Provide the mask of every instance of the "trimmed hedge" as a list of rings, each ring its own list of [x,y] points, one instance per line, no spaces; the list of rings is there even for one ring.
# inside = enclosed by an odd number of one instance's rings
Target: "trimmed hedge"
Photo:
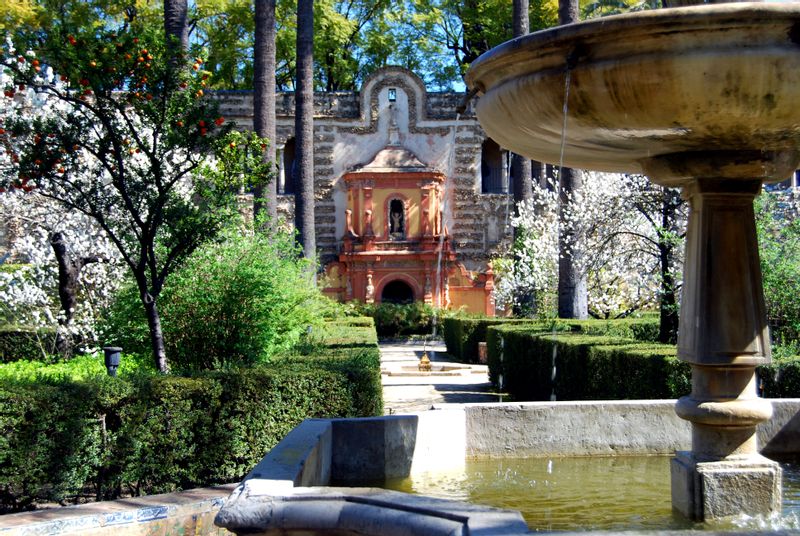
[[[24,326],[0,325],[0,363],[6,363],[21,360],[41,359],[43,355],[43,347],[47,353],[51,353],[55,348],[56,333],[54,329],[36,329]]]
[[[348,345],[347,323],[337,322],[335,330],[340,336],[331,346],[323,346],[317,354],[289,356],[271,364],[251,368],[207,372],[188,377],[141,374],[117,378],[98,376],[79,381],[59,379],[28,381],[0,380],[0,513],[32,508],[38,501],[73,503],[89,497],[104,500],[127,495],[149,494],[237,481],[298,423],[307,418],[369,416],[382,414],[379,356],[373,329],[363,324],[354,328]]]
[[[690,384],[690,366],[676,359],[674,347],[643,342],[611,336],[603,336],[564,332],[555,334],[543,331],[537,333],[530,330],[493,328],[490,332],[492,336],[491,355],[492,380],[499,383],[499,374],[503,375],[504,388],[516,400],[573,400],[675,398],[688,393]],[[502,357],[498,352],[501,337],[503,346]]]
[[[491,326],[506,325],[536,326],[534,330],[553,331],[570,331],[580,333],[620,337],[649,342],[657,342],[659,329],[657,317],[648,316],[641,318],[629,318],[610,320],[575,320],[561,319],[550,321],[537,321],[525,319],[478,317],[457,317],[445,318],[443,324],[443,334],[448,353],[460,362],[473,363],[478,362],[478,342],[488,342],[487,331]]]
[[[800,356],[796,356],[789,358],[775,360],[768,365],[764,365],[757,367],[756,371],[759,379],[759,388],[762,396],[770,398],[793,398],[800,397]]]
[[[433,326],[434,310],[430,305],[417,301],[406,304],[385,303],[373,304],[363,304],[357,303],[353,305],[360,314],[373,318],[378,336],[384,338],[402,337],[410,335],[425,335],[431,333]]]
[[[691,368],[689,364],[679,360],[675,346],[639,341],[614,335],[593,335],[571,331],[570,322],[557,326],[555,331],[545,329],[544,325],[504,325],[491,327],[488,331],[489,376],[494,385],[507,391],[515,401],[550,400],[552,396],[559,400],[670,399],[688,395],[691,389]],[[800,397],[800,358],[777,360],[757,368],[762,396],[769,398]]]
[[[442,324],[443,338],[449,354],[457,361],[467,363],[478,363],[478,343],[486,341],[486,334],[489,327],[502,324],[511,324],[518,323],[531,324],[531,321],[506,318],[474,317],[444,317]]]

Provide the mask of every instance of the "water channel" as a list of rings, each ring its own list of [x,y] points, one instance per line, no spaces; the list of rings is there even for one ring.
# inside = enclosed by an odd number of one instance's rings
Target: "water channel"
[[[783,511],[780,517],[765,519],[743,517],[728,522],[700,523],[692,522],[680,515],[673,515],[670,499],[670,456],[600,457],[493,459],[468,460],[464,471],[427,473],[387,482],[385,487],[399,491],[519,510],[532,530],[574,531],[589,530],[655,530],[706,529],[723,530],[800,529],[800,459],[783,461]]]

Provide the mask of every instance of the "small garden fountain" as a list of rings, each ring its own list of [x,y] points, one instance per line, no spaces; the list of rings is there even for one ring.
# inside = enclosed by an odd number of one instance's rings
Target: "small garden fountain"
[[[672,466],[672,507],[693,519],[713,519],[742,513],[767,514],[779,509],[781,473],[778,465],[757,453],[755,426],[771,417],[772,407],[756,395],[755,366],[771,360],[752,203],[763,183],[785,180],[800,163],[800,4],[735,4],[695,6],[636,13],[565,26],[515,39],[492,50],[474,62],[467,76],[467,85],[478,92],[477,115],[486,132],[502,146],[530,158],[585,169],[646,174],[656,184],[680,187],[691,204],[678,347],[679,357],[692,365],[692,393],[677,402],[676,413],[692,423],[692,451],[677,453]]]

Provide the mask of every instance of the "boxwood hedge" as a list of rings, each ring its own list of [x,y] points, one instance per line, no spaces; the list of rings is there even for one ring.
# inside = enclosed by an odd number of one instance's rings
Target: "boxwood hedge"
[[[271,364],[249,368],[203,372],[190,377],[141,373],[115,378],[100,375],[77,380],[66,377],[27,379],[0,378],[0,513],[28,509],[40,502],[74,503],[90,498],[111,499],[126,495],[148,494],[236,481],[242,478],[263,455],[304,418],[315,417],[369,416],[382,414],[379,354],[371,321],[360,320],[349,330],[346,321],[332,325],[330,347],[324,339],[314,354],[288,356]]]
[[[487,331],[489,327],[500,325],[536,326],[534,330],[557,331],[565,331],[630,338],[640,341],[657,342],[659,328],[657,316],[651,316],[610,320],[568,320],[560,319],[548,321],[538,321],[523,319],[460,316],[445,318],[443,322],[443,334],[448,353],[461,362],[474,363],[478,361],[478,342],[487,342]]]
[[[54,329],[37,329],[25,326],[7,325],[0,325],[0,364],[20,360],[42,358],[45,354],[50,353],[55,349],[55,343],[56,333]]]
[[[557,399],[562,400],[639,399],[673,399],[689,394],[691,387],[691,366],[678,359],[675,346],[643,341],[617,335],[598,334],[574,331],[575,322],[556,323],[551,329],[541,324],[508,324],[490,327],[487,334],[490,379],[496,388],[504,390],[514,399],[520,401]],[[776,360],[756,368],[761,396],[770,398],[800,397],[800,358]]]

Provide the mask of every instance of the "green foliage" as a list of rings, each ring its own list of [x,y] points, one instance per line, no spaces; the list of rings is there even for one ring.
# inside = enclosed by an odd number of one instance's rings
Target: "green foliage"
[[[755,204],[757,229],[765,298],[773,340],[780,344],[796,344],[800,337],[800,302],[797,298],[800,294],[800,222],[789,205],[791,198],[782,198],[780,193],[764,192],[756,200]]]
[[[393,337],[417,334],[431,334],[433,327],[434,309],[429,305],[422,302],[414,302],[407,304],[382,303],[378,304],[359,304],[355,306],[359,314],[373,318],[377,332],[379,337]]]
[[[554,319],[541,321],[528,319],[476,317],[470,316],[458,316],[443,319],[443,335],[449,354],[459,361],[473,363],[478,362],[478,342],[487,342],[488,327],[499,325],[514,325],[529,326],[538,331],[568,331],[580,333],[621,337],[634,339],[638,341],[657,342],[658,336],[658,318],[654,316],[608,320],[576,320]]]
[[[33,1],[29,0],[9,0],[0,4],[0,32],[4,33],[9,30],[24,24],[34,24],[37,17],[37,7]]]
[[[425,73],[430,73],[431,83],[447,87],[465,73],[471,63],[481,54],[501,43],[512,38],[512,3],[505,0],[486,0],[478,2],[462,2],[455,0],[414,0],[408,4],[410,8],[398,30],[400,37],[412,40],[417,49],[409,56],[419,63]],[[530,30],[535,31],[557,24],[557,2],[553,0],[534,0],[529,3]],[[401,33],[404,28],[408,34]]]
[[[293,239],[286,233],[242,235],[237,229],[223,234],[223,242],[206,245],[198,250],[174,273],[164,289],[159,303],[168,356],[175,370],[185,372],[247,365],[267,361],[276,353],[289,351],[298,342],[309,326],[321,326],[324,299],[311,281],[308,263],[297,256]],[[148,352],[144,343],[147,326],[141,310],[141,305],[133,289],[122,292],[108,315],[104,335],[106,344],[115,344],[131,352]]]
[[[487,329],[491,326],[500,324],[519,323],[520,322],[528,324],[532,321],[506,318],[472,317],[448,317],[443,319],[442,324],[443,337],[447,348],[447,352],[458,361],[468,363],[478,363],[478,342],[486,342]]]
[[[157,321],[157,301],[166,279],[199,245],[221,232],[231,221],[239,217],[236,191],[261,183],[268,178],[257,154],[263,141],[237,134],[228,134],[232,127],[219,113],[217,100],[203,98],[209,73],[203,70],[203,57],[174,56],[165,44],[162,26],[145,24],[126,9],[127,20],[120,24],[114,16],[94,15],[95,25],[57,17],[42,33],[17,32],[14,41],[21,55],[9,47],[2,49],[2,59],[12,83],[4,88],[5,99],[20,99],[18,91],[31,87],[41,99],[9,108],[2,140],[8,154],[0,181],[0,187],[34,191],[95,220],[118,250],[136,282],[139,296],[151,316],[153,356],[162,372],[168,369]],[[217,166],[205,165],[213,153],[217,158]]]
[[[263,156],[270,141],[260,137],[254,132],[241,132],[237,130],[233,130],[215,140],[213,152],[217,156],[213,163],[204,165],[201,171],[202,176],[208,180],[208,187],[224,189],[238,184],[245,177],[249,177],[248,183],[264,183],[273,178],[273,163],[265,161]]]
[[[0,325],[0,363],[6,363],[14,361],[40,359],[48,354],[55,346],[56,333],[54,329],[37,329],[25,326]]]
[[[516,400],[549,400],[554,396],[558,400],[675,398],[689,393],[690,386],[690,365],[677,360],[673,346],[639,342],[614,336],[589,335],[569,332],[550,332],[522,326],[503,326],[489,329],[490,366],[495,369],[491,377],[498,381],[502,377],[504,389]]]
[[[270,364],[234,370],[208,371],[189,377],[128,372],[115,379],[101,373],[80,376],[52,375],[12,378],[0,372],[0,512],[25,510],[40,501],[79,502],[88,493],[99,499],[114,499],[126,494],[140,495],[237,481],[243,477],[265,453],[305,418],[369,416],[382,414],[379,352],[368,320],[340,321],[321,327],[318,354],[285,356]]]
[[[759,392],[761,396],[769,398],[797,398],[800,394],[800,356],[790,357],[792,358],[776,359],[770,364],[758,366],[756,370],[759,380]]]
[[[605,334],[593,327],[572,322],[559,322],[551,327],[541,324],[508,324],[490,327],[487,334],[489,355],[490,379],[496,386],[502,387],[516,400],[548,400],[554,395],[558,400],[633,399],[679,398],[691,391],[691,368],[689,364],[677,359],[675,346],[637,340],[619,335],[626,332],[632,333],[646,323],[630,322],[628,326],[619,326]],[[757,368],[762,396],[776,398],[800,396],[800,356],[775,361]]]
[[[77,356],[69,360],[52,363],[42,360],[20,360],[0,365],[0,381],[29,381],[70,380],[74,381],[83,380],[107,373],[102,352]],[[152,361],[142,354],[124,354],[117,372],[119,376],[124,377],[155,372]]]

